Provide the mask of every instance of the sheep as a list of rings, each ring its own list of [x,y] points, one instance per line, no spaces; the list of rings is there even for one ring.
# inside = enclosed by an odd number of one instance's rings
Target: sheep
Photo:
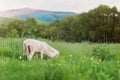
[[[53,48],[45,42],[42,42],[34,39],[27,39],[23,42],[23,51],[24,51],[24,53],[27,57],[28,60],[31,60],[34,54],[36,55],[36,58],[38,58],[38,54],[37,53],[40,53],[41,54],[41,59],[43,59],[43,55],[47,55],[49,57],[52,58],[58,55],[59,54],[59,51]],[[36,54],[35,53],[36,53]]]

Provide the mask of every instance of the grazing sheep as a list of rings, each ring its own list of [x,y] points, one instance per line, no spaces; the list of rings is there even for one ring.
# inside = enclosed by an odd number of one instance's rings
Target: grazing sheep
[[[59,51],[58,51],[50,46],[46,42],[40,42],[41,41],[35,40],[35,39],[27,39],[23,42],[23,50],[24,50],[26,56],[26,55],[28,60],[31,60],[33,55],[35,54],[36,55],[36,58],[38,58],[38,51],[41,54],[41,59],[43,59],[43,55],[47,55],[48,57],[52,58],[56,56],[59,54]],[[36,54],[35,53],[36,53]]]

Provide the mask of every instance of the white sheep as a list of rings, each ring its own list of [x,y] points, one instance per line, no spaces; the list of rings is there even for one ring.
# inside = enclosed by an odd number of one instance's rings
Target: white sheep
[[[41,42],[37,40],[33,39],[26,39],[23,43],[23,49],[25,53],[25,55],[26,55],[28,60],[31,60],[33,55],[35,54],[37,59],[38,57],[38,53],[42,54],[41,55],[41,59],[43,59],[43,55],[47,55],[48,57],[52,58],[58,55],[59,53],[60,52],[50,46],[45,42]]]

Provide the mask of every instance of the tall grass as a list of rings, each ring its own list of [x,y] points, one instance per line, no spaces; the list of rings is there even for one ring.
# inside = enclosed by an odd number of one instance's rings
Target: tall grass
[[[120,80],[120,44],[89,44],[88,42],[76,43],[56,42],[48,41],[50,40],[38,39],[41,41],[45,41],[50,45],[60,51],[60,55],[58,57],[51,59],[47,58],[47,59],[40,60],[42,59],[36,59],[33,57],[34,58],[30,61],[29,61],[24,58],[20,60],[19,57],[20,56],[23,54],[22,48],[22,44],[25,39],[5,38],[0,38],[0,80]],[[107,54],[107,55],[111,54],[115,55],[115,58],[114,59],[106,60],[101,61],[101,57],[105,55]],[[102,54],[96,56],[95,53],[98,54]],[[109,58],[112,58],[112,56],[109,56]]]

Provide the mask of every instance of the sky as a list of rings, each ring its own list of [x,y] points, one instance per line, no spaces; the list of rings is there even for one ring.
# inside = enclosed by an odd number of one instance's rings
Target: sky
[[[58,11],[73,12],[79,13],[84,12],[86,12],[90,10],[91,9],[93,9],[97,7],[102,4],[107,5],[111,7],[116,6],[119,11],[120,11],[120,0],[0,0],[0,11],[4,11],[13,9],[26,8],[42,9],[43,10]]]

